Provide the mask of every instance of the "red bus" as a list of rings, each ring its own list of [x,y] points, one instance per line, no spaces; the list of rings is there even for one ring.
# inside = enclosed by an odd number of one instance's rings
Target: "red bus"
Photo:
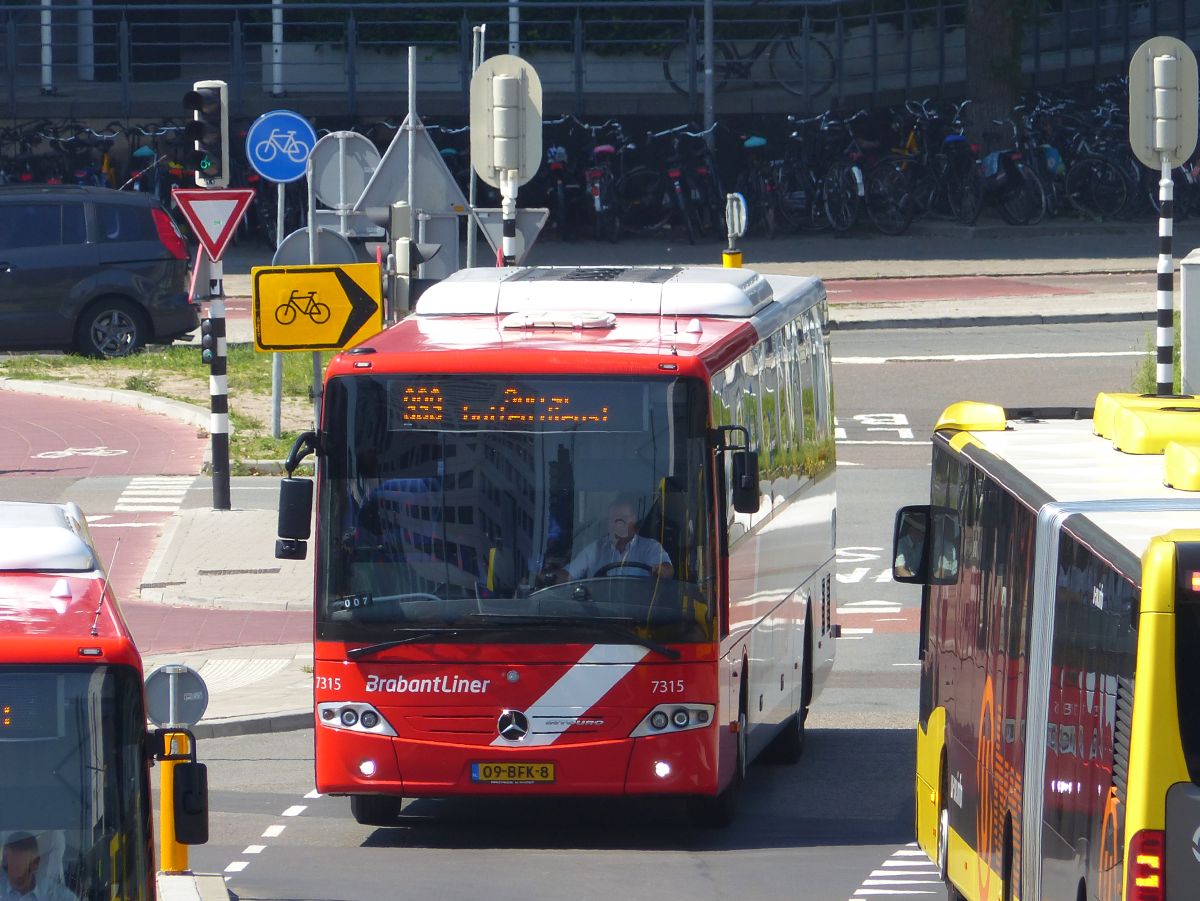
[[[0,850],[4,854],[5,872],[0,872],[0,893],[10,888],[19,894],[36,889],[38,898],[119,898],[139,901],[155,898],[155,866],[148,767],[153,756],[162,756],[160,733],[147,733],[141,659],[92,543],[84,516],[75,504],[0,502]],[[200,826],[206,832],[207,812],[175,808],[176,827]]]
[[[394,825],[404,797],[535,794],[684,796],[700,822],[729,821],[747,764],[769,745],[785,761],[800,757],[807,711],[834,663],[834,442],[825,290],[816,279],[760,275],[748,270],[685,268],[517,268],[463,270],[426,291],[409,318],[332,360],[326,373],[321,431],[299,437],[286,465],[290,474],[309,450],[317,452],[315,592],[315,766],[318,791],[349,796],[360,823]],[[279,556],[303,557],[309,530],[313,483],[289,477],[282,485]]]

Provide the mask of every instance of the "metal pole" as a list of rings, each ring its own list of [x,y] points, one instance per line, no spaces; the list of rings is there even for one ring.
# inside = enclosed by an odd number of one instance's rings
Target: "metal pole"
[[[308,224],[309,258],[310,264],[316,264],[318,260],[317,229],[316,214],[316,197],[313,183],[314,177],[313,161],[310,153],[306,163],[306,169],[308,185]],[[320,352],[314,352],[312,356],[313,370],[313,379],[311,392],[314,408],[314,427],[319,429],[321,421],[321,409],[322,373]]]
[[[45,94],[54,93],[53,68],[52,0],[41,0],[40,24],[41,60],[41,91]]]
[[[230,490],[229,433],[227,359],[226,314],[223,294],[216,293],[211,296],[209,317],[211,321],[214,350],[210,367],[210,434],[211,438],[213,510],[231,510]]]
[[[1173,360],[1174,330],[1173,325],[1173,251],[1172,247],[1173,227],[1173,191],[1172,168],[1168,155],[1164,153],[1160,155],[1161,173],[1159,185],[1160,214],[1159,225],[1159,236],[1160,242],[1157,271],[1157,313],[1156,332],[1157,354],[1157,395],[1163,397],[1172,396],[1174,383]]]
[[[281,410],[282,396],[283,354],[275,351],[272,356],[272,437],[277,438],[281,437]],[[276,229],[276,250],[283,241],[285,225],[285,185],[282,181],[276,184],[277,192]]]
[[[77,70],[78,78],[82,81],[95,81],[94,55],[95,41],[94,12],[93,0],[79,0],[78,4],[76,24],[77,44]]]
[[[704,124],[706,129],[711,127],[715,123],[714,78],[714,66],[715,52],[714,41],[713,0],[705,0],[704,7],[703,39],[704,45],[704,78],[703,91],[704,113]],[[714,139],[711,134],[705,139],[712,148]]]
[[[283,0],[272,0],[272,87],[271,92],[273,96],[280,96],[284,93],[283,82],[283,43],[284,39],[283,24]]]
[[[478,234],[475,212],[477,201],[477,178],[474,171],[473,164],[469,156],[470,151],[468,145],[468,177],[469,181],[468,198],[469,213],[467,224],[466,251],[466,264],[469,269],[476,265]],[[482,62],[484,49],[486,25],[473,27],[473,35],[471,69],[472,76]]]
[[[520,56],[520,10],[519,8],[520,0],[510,0],[508,11],[508,53],[515,56]]]
[[[406,199],[410,209],[415,209],[415,182],[413,177],[415,164],[415,144],[414,121],[416,114],[416,65],[415,46],[411,44],[408,48],[408,115],[405,122],[407,133],[407,169],[408,175],[406,189]]]

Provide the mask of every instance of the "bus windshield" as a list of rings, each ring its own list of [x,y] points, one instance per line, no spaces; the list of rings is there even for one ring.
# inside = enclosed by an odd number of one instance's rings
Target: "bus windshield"
[[[715,578],[706,392],[700,382],[685,379],[561,378],[434,375],[365,375],[332,379],[327,386],[318,530],[317,636],[324,639],[377,642],[490,641],[549,642],[572,640],[623,643],[633,636],[655,641],[701,642],[712,639]]]
[[[150,898],[151,847],[149,798],[146,787],[145,718],[140,677],[134,669],[120,666],[36,665],[0,665],[0,845],[4,850],[10,883],[35,878],[36,897],[65,897],[59,886],[80,899],[105,897]],[[38,859],[32,875],[28,867],[33,857]]]

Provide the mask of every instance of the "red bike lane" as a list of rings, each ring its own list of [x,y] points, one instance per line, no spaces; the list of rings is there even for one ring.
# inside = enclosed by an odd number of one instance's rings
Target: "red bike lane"
[[[4,477],[3,500],[78,502],[87,517],[98,550],[142,654],[256,644],[311,641],[311,617],[305,614],[169,606],[140,602],[140,586],[174,507],[183,506],[189,485],[208,487],[208,478],[200,475],[209,439],[192,426],[161,415],[113,403],[29,394],[0,389],[0,477]],[[97,477],[129,477],[128,486],[111,501],[99,501],[95,487],[83,498],[79,482]],[[66,486],[47,486],[42,480],[67,480]]]

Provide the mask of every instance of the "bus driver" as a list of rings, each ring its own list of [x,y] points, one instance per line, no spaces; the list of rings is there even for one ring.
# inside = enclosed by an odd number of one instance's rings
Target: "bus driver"
[[[635,517],[635,505],[631,497],[620,496],[610,504],[608,511],[608,528],[606,534],[590,543],[564,567],[549,574],[553,584],[603,575],[633,575],[672,578],[674,571],[669,556],[659,542],[651,538],[637,534],[638,523]]]

